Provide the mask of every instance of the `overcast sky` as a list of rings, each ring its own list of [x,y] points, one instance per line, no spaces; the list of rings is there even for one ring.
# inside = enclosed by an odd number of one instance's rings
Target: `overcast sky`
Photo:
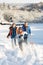
[[[9,3],[32,3],[43,2],[43,0],[0,0],[0,3],[4,3],[2,2]]]

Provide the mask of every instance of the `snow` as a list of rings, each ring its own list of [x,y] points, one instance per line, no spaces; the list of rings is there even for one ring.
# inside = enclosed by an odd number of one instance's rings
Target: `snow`
[[[34,38],[33,37],[34,36],[37,30],[38,33],[38,31],[42,31],[43,34],[43,27],[42,29],[43,25],[40,26],[36,25],[38,26],[33,25],[35,26],[31,25],[30,24],[32,32],[32,37],[33,39],[31,39],[31,43],[27,43],[29,44],[27,45],[23,43],[23,51],[20,50],[18,44],[16,44],[18,45],[13,48],[12,47],[10,36],[9,38],[6,37],[8,33],[9,29],[9,25],[0,25],[0,65],[43,65],[43,44],[40,43],[39,45],[39,42],[41,41],[40,38],[41,35],[42,37],[41,39],[43,39],[43,36],[41,34],[40,35],[38,38],[36,36],[35,36],[37,39],[36,40],[38,39],[37,43],[38,42],[38,44],[36,43],[35,42],[36,42]],[[34,39],[34,42],[32,40]],[[43,41],[41,42],[43,43]]]

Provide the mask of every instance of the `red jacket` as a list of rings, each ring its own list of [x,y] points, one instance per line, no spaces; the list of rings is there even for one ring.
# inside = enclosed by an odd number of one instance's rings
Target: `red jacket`
[[[12,35],[12,27],[9,28],[10,30],[7,36],[8,37]]]

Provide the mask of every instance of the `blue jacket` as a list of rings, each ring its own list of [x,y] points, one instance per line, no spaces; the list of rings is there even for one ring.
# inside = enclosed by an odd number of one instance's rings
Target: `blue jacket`
[[[31,30],[29,25],[26,29],[25,25],[23,25],[22,28],[23,31],[25,31],[29,34],[31,34]]]
[[[14,28],[12,28],[12,33],[11,38],[15,38],[16,34],[16,27]]]
[[[24,31],[26,31],[26,28],[24,24],[22,27],[23,32]]]
[[[27,28],[27,33],[30,34],[31,34],[31,30],[29,25]]]

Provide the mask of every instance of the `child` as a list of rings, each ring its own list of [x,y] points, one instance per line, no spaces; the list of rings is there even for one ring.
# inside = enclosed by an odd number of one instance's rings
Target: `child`
[[[22,49],[23,37],[23,32],[21,27],[20,26],[18,33],[18,41],[19,47],[22,51],[24,49]]]
[[[16,46],[16,24],[14,22],[10,28],[9,27],[10,30],[7,36],[7,39],[10,35],[11,38],[13,48],[14,46],[14,42]]]

